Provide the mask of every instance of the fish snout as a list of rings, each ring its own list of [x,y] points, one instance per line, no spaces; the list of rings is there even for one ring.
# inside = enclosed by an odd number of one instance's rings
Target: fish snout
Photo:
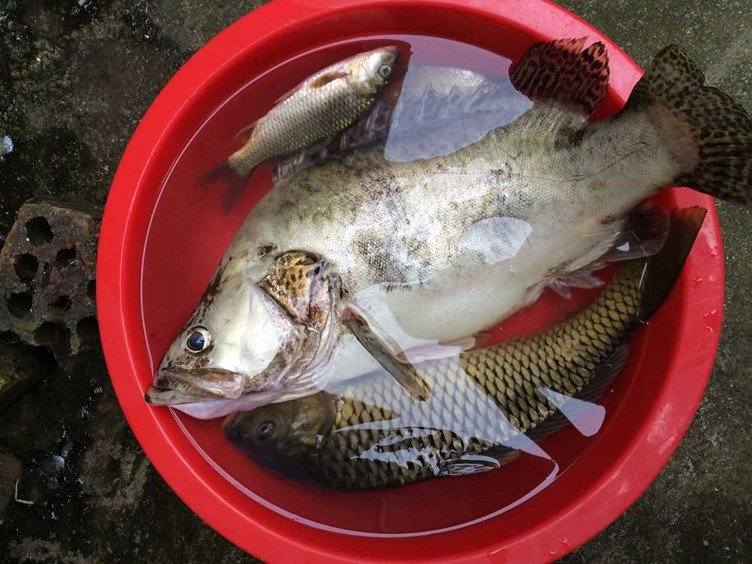
[[[242,374],[223,370],[204,371],[194,374],[184,374],[167,370],[160,370],[156,374],[152,385],[145,394],[146,402],[153,405],[171,405],[221,399],[237,399],[242,395],[244,388],[244,379]]]

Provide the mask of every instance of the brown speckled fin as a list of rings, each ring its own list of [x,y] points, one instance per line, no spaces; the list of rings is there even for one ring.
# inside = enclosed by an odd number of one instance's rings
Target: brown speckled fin
[[[302,251],[288,251],[277,257],[276,263],[259,284],[293,319],[319,331],[324,328],[330,311],[330,303],[329,286],[331,281],[327,261],[318,255]]]
[[[400,383],[414,398],[422,401],[428,399],[430,391],[428,384],[421,378],[416,369],[412,364],[401,362],[397,355],[397,346],[386,341],[387,337],[381,337],[374,332],[367,321],[351,306],[344,310],[342,317],[343,323],[352,333],[363,347],[380,363],[382,367]]]
[[[606,95],[610,73],[606,48],[600,41],[582,50],[586,38],[566,39],[538,43],[532,46],[514,66],[509,74],[514,87],[534,101],[548,101],[589,117],[597,108]]]
[[[676,159],[684,165],[685,171],[675,179],[676,185],[686,185],[716,197],[738,203],[752,208],[752,119],[745,109],[718,89],[704,85],[705,78],[695,63],[674,44],[657,53],[651,66],[633,90],[624,112],[646,110],[651,112],[651,120],[657,123]]]
[[[628,213],[621,230],[609,250],[595,264],[590,266],[590,271],[603,267],[607,263],[646,258],[654,255],[660,251],[664,246],[668,237],[670,226],[670,218],[668,212],[662,208],[650,202],[645,202]]]

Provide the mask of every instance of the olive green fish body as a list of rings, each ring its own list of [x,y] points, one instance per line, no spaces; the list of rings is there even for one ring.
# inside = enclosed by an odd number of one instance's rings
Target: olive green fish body
[[[640,279],[644,264],[630,263],[621,267],[604,293],[586,310],[551,330],[538,335],[513,340],[490,348],[462,353],[459,357],[432,361],[418,369],[432,390],[427,402],[416,401],[387,375],[372,376],[331,399],[335,412],[333,424],[320,448],[311,453],[311,471],[319,484],[340,489],[354,489],[397,486],[448,473],[448,466],[467,455],[478,455],[497,447],[509,447],[549,418],[558,410],[551,398],[557,394],[569,397],[578,396],[590,382],[597,366],[607,360],[637,325],[641,300]],[[374,429],[374,423],[387,421],[396,428]]]

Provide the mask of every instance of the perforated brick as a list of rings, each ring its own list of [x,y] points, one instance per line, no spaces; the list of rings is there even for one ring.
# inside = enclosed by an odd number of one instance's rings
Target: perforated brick
[[[30,201],[22,206],[0,253],[0,286],[2,290],[2,301],[0,305],[0,339],[7,341],[20,340],[31,345],[52,346],[57,353],[75,353],[96,343],[98,339],[95,302],[95,276],[96,250],[101,214],[85,205],[48,201]]]

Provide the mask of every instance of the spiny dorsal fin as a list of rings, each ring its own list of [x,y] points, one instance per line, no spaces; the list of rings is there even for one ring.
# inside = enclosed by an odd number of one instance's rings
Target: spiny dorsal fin
[[[537,43],[530,48],[516,64],[510,72],[510,78],[515,88],[534,101],[548,101],[580,113],[588,117],[592,115],[606,95],[610,73],[606,48],[601,42],[596,42],[582,52],[585,38],[579,38]]]

